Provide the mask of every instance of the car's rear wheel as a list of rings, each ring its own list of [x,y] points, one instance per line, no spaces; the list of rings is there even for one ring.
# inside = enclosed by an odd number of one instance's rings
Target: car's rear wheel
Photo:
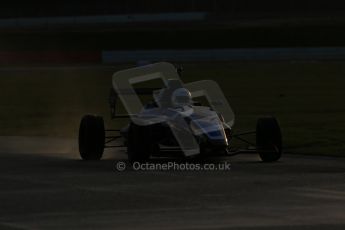
[[[82,119],[80,124],[79,133],[79,149],[80,155],[83,160],[100,160],[103,154],[105,143],[105,131],[103,118],[99,116],[91,115],[85,115]]]
[[[131,123],[129,128],[128,139],[127,151],[129,160],[131,162],[143,162],[149,160],[150,156],[158,151],[159,151],[159,147],[157,143],[154,141],[153,134],[152,126],[142,126],[132,123]]]
[[[259,154],[261,159],[265,162],[271,162],[279,160],[282,154],[282,136],[280,127],[278,121],[273,117],[267,117],[258,119],[256,129],[256,142],[257,150]]]

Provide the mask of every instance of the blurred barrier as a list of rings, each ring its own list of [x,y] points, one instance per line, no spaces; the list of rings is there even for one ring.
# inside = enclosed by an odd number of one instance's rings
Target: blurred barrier
[[[311,48],[251,48],[229,49],[214,49],[192,50],[140,50],[102,51],[43,51],[35,52],[31,51],[23,52],[0,52],[0,65],[33,64],[79,64],[88,63],[97,64],[104,63],[104,64],[133,62],[138,63],[146,63],[162,61],[180,62],[197,61],[211,61],[262,60],[324,60],[345,59],[345,47],[315,47]]]
[[[224,49],[214,49],[192,50],[148,50],[126,51],[102,51],[102,57],[103,63],[115,63],[128,62],[149,61],[147,62],[166,61],[180,62],[187,61],[218,61],[241,60],[311,60],[338,59],[345,59],[345,47],[320,47],[314,48],[254,48]]]
[[[4,65],[5,64],[57,64],[61,63],[62,64],[66,63],[70,64],[77,63],[101,63],[101,53],[97,51],[69,51],[71,52],[65,51],[45,51],[35,52],[31,51],[29,52],[0,52],[0,64]]]
[[[116,15],[83,16],[59,17],[51,17],[29,18],[0,19],[0,28],[13,29],[23,28],[27,29],[36,28],[49,28],[53,27],[78,26],[102,25],[107,24],[128,23],[153,22],[196,21],[204,20],[207,14],[203,12],[185,12],[181,13],[168,13],[146,14],[138,14]]]

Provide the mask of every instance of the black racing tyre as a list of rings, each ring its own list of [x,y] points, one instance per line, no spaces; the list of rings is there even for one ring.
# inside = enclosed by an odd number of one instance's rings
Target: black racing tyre
[[[158,144],[154,141],[153,134],[152,126],[142,126],[132,123],[131,123],[129,128],[128,139],[128,143],[127,148],[128,158],[130,162],[143,162],[148,161],[150,157],[154,152],[159,151],[159,147]]]
[[[263,162],[271,162],[279,160],[282,154],[282,136],[280,127],[278,121],[273,117],[267,117],[258,119],[256,129],[256,142],[257,150]]]
[[[104,121],[102,117],[93,115],[85,115],[82,119],[80,124],[79,133],[79,149],[80,155],[83,160],[100,160],[103,154],[105,143],[105,134]]]

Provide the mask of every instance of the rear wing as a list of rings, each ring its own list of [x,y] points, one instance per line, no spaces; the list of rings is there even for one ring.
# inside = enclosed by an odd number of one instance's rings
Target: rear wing
[[[128,118],[131,116],[128,114],[118,114],[117,112],[118,106],[118,102],[119,96],[116,91],[112,88],[110,90],[108,102],[109,104],[111,114],[111,118],[113,119],[118,118]],[[136,94],[139,95],[153,95],[153,92],[157,90],[161,90],[163,88],[137,88],[135,89],[134,89]],[[130,92],[131,91],[127,92],[130,93]],[[123,91],[122,93],[124,93]]]

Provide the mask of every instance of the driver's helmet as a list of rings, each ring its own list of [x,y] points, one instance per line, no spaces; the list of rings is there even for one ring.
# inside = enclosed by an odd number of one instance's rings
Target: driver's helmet
[[[174,107],[178,107],[190,105],[192,104],[192,99],[190,91],[185,88],[178,88],[173,92],[171,100]]]

